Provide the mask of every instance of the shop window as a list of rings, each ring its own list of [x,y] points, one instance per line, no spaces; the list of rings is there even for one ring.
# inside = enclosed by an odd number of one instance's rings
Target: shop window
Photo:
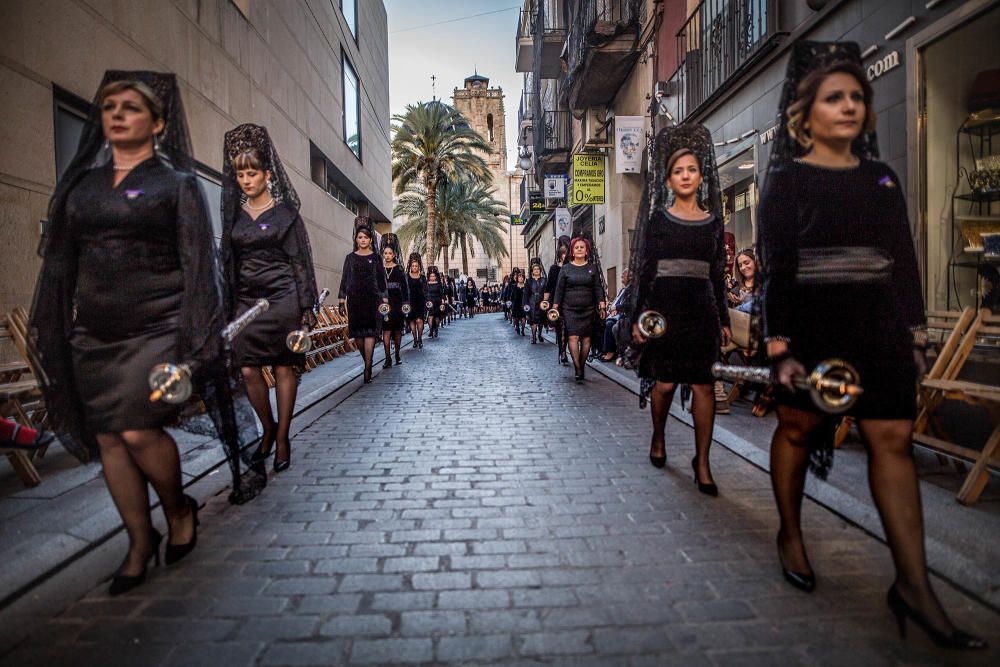
[[[921,199],[918,203],[920,221],[913,221],[924,228],[924,246],[917,249],[923,256],[927,308],[933,310],[959,310],[966,306],[1000,308],[1000,260],[983,252],[982,233],[1000,232],[1000,191],[993,185],[976,184],[973,174],[978,171],[989,173],[1000,160],[1000,120],[993,108],[997,93],[977,99],[976,82],[981,72],[1000,69],[1000,50],[984,46],[995,42],[1000,30],[1000,7],[974,17],[963,25],[946,33],[922,49],[921,108],[913,115],[924,120],[920,129],[923,158]]]
[[[340,172],[319,148],[310,141],[310,174],[313,182],[355,215],[359,214],[360,202],[349,194],[349,187],[340,178]],[[352,186],[350,190],[356,190]]]
[[[343,120],[344,139],[350,149],[360,161],[362,155],[361,150],[360,105],[360,94],[359,81],[356,73],[346,55],[342,51],[342,62],[343,80],[342,91],[344,103]]]
[[[87,123],[87,118],[91,105],[86,101],[56,86],[53,86],[54,102],[54,131],[56,172],[57,180],[62,177],[76,153],[80,140]]]
[[[479,268],[476,272],[476,276],[478,280],[488,279],[489,273],[489,269]]]
[[[752,147],[727,160],[719,167],[720,183],[725,223],[725,231],[734,235],[737,248],[751,247],[754,243],[756,236],[756,197],[754,148]]]

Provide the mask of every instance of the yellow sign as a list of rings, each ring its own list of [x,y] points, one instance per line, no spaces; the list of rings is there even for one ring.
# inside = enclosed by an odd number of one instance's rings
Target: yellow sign
[[[605,204],[605,159],[603,155],[597,154],[573,154],[572,205]]]

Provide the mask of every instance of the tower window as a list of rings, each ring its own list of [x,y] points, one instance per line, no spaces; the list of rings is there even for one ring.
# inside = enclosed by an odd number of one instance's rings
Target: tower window
[[[488,141],[494,142],[494,122],[492,114],[487,114],[487,127]]]

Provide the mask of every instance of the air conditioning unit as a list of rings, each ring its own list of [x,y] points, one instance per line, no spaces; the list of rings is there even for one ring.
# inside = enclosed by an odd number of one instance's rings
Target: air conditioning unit
[[[586,111],[583,120],[583,128],[584,143],[589,146],[595,147],[600,146],[607,146],[611,144],[609,133],[611,127],[613,116],[609,119],[609,113],[605,107],[589,107]]]

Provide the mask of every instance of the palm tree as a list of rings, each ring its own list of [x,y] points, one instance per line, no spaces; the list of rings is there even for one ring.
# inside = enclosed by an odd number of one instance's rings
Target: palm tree
[[[405,217],[409,220],[397,230],[402,245],[411,245],[415,251],[436,259],[439,249],[444,251],[444,266],[446,271],[449,263],[449,249],[462,249],[463,271],[468,275],[468,251],[471,247],[470,239],[479,240],[489,258],[501,258],[507,255],[503,237],[503,223],[508,213],[503,203],[492,196],[493,192],[482,181],[466,179],[453,180],[445,179],[439,182],[438,191],[433,199],[436,204],[437,224],[435,228],[436,239],[433,252],[427,248],[427,220],[431,198],[418,186],[406,191],[400,196],[394,209],[394,217]]]
[[[490,145],[474,130],[470,128],[466,119],[460,112],[440,102],[434,101],[428,103],[420,102],[407,106],[405,113],[394,115],[394,137],[391,145],[392,155],[391,174],[397,195],[401,195],[413,185],[419,185],[426,196],[426,227],[424,239],[438,239],[437,224],[438,214],[436,198],[442,178],[456,180],[467,177],[485,180],[489,178],[489,171],[484,160],[476,151],[484,155],[491,153]],[[432,242],[425,249],[428,264],[432,263],[438,251]]]

